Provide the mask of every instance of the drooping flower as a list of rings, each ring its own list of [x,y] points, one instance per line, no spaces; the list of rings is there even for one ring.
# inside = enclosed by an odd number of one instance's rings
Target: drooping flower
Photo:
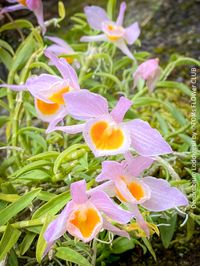
[[[126,55],[130,58],[134,60],[134,57],[129,49],[128,50],[127,44],[132,45],[138,38],[140,34],[140,30],[137,22],[133,23],[129,27],[125,28],[123,26],[124,15],[126,8],[126,2],[121,2],[119,14],[116,22],[111,21],[105,11],[105,10],[97,6],[89,6],[85,7],[84,11],[86,15],[89,24],[92,29],[103,31],[103,34],[95,36],[83,36],[80,41],[86,42],[107,41],[111,42],[115,45]]]
[[[86,191],[86,184],[85,180],[84,180],[73,183],[70,188],[72,199],[66,206],[58,217],[54,221],[50,223],[44,234],[44,237],[47,243],[47,248],[45,253],[47,253],[55,241],[67,232],[73,236],[83,241],[84,242],[88,242],[95,238],[99,232],[103,229],[109,230],[115,234],[122,236],[129,237],[128,233],[111,224],[110,219],[120,224],[127,224],[132,217],[131,213],[122,209],[109,198],[105,192],[101,191],[96,191],[90,194],[90,191]]]
[[[86,121],[86,123],[69,126],[61,126],[49,127],[48,132],[56,130],[60,130],[70,134],[74,134],[79,132],[83,132],[84,139],[96,157],[101,156],[122,154],[128,151],[131,146],[140,154],[144,156],[153,156],[170,153],[172,152],[171,147],[165,141],[157,130],[152,128],[148,123],[138,119],[132,120],[127,122],[123,122],[124,115],[133,103],[125,97],[121,97],[113,110],[109,113],[107,100],[103,97],[97,94],[82,89],[80,92],[70,92],[64,96],[67,103],[67,108],[70,115],[77,119]]]
[[[42,74],[38,76],[28,78],[24,85],[19,85],[1,84],[0,87],[7,87],[14,90],[18,91],[23,90],[27,90],[34,96],[35,102],[35,106],[38,117],[42,120],[46,122],[53,123],[51,124],[57,123],[68,113],[64,99],[64,95],[70,91],[80,90],[78,82],[78,78],[75,71],[66,61],[66,60],[61,58],[59,59],[54,55],[46,51],[45,54],[58,69],[62,77],[52,75],[48,74]]]
[[[134,87],[137,86],[139,80],[142,79],[146,81],[147,86],[151,92],[155,87],[156,83],[158,80],[160,76],[160,74],[159,59],[157,58],[155,59],[150,59],[139,65],[134,74],[133,73],[134,83]]]
[[[73,55],[75,53],[71,46],[68,44],[63,40],[57,37],[47,36],[45,36],[45,38],[53,42],[53,44],[46,48],[46,51],[48,51],[55,54],[58,57],[62,55]],[[68,63],[71,64],[73,62],[73,58],[71,57],[66,56],[61,58],[65,58]]]
[[[32,11],[35,15],[37,19],[39,25],[41,26],[43,34],[45,34],[46,30],[45,23],[44,25],[43,10],[43,5],[41,0],[7,0],[7,2],[12,3],[16,3],[16,5],[12,5],[7,7],[2,8],[0,11],[0,15],[6,13],[12,12],[23,9],[28,9]]]
[[[125,160],[120,163],[115,161],[106,161],[102,163],[102,172],[97,176],[96,181],[99,182],[109,180],[96,188],[98,189],[102,189],[106,192],[111,196],[115,196],[122,202],[127,205],[130,211],[132,211],[138,223],[148,236],[149,232],[148,227],[143,217],[138,208],[138,204],[149,210],[154,212],[158,212],[181,206],[189,205],[187,198],[181,191],[174,187],[171,187],[169,183],[165,180],[156,178],[151,176],[141,177],[140,176],[144,170],[148,168],[154,161],[150,158],[141,157],[143,156],[134,157],[130,154],[125,154]]]

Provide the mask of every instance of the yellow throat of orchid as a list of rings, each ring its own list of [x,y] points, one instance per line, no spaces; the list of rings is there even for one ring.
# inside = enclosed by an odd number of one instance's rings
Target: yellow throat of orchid
[[[128,183],[127,184],[126,179],[125,177],[121,177],[121,178],[126,184],[128,190],[137,201],[138,201],[144,197],[145,196],[145,192],[141,184],[135,181]],[[119,190],[119,189],[116,188],[115,191],[117,196],[121,201],[126,202],[128,201],[125,197]]]
[[[22,5],[26,6],[27,4],[26,5],[26,0],[18,0],[18,2]]]
[[[88,208],[86,209],[74,211],[74,218],[69,222],[71,223],[78,228],[83,236],[83,237],[87,238],[91,236],[97,224],[101,222],[101,220],[97,211],[93,208]]]
[[[94,124],[91,128],[90,133],[92,140],[96,148],[100,150],[114,150],[119,148],[123,145],[124,141],[124,136],[122,130],[118,128],[115,128],[109,125],[108,122],[104,121],[98,121],[98,122]]]

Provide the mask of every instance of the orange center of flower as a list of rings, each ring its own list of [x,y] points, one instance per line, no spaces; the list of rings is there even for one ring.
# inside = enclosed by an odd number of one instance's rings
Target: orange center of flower
[[[129,190],[134,197],[138,200],[139,200],[143,197],[144,197],[145,194],[143,189],[141,185],[140,184],[136,182],[133,182],[129,184],[128,187]]]
[[[124,30],[121,26],[111,25],[113,24],[108,24],[107,27],[106,27],[109,32],[107,34],[107,38],[111,41],[115,41],[119,40],[122,36],[124,32]]]
[[[59,104],[55,103],[51,104],[45,102],[39,99],[36,99],[36,104],[40,112],[45,115],[51,115],[57,112],[59,108]]]
[[[65,60],[70,64],[72,64],[74,60],[74,58],[72,57],[65,57]]]
[[[25,6],[27,5],[26,2],[26,0],[18,0],[19,3]]]
[[[60,90],[52,94],[49,98],[49,100],[53,102],[61,105],[65,103],[64,102],[63,94],[69,92],[70,88],[69,87],[65,87]]]
[[[142,184],[140,184],[136,182],[127,183],[124,177],[120,177],[126,184],[129,191],[133,196],[136,200],[139,200],[144,197],[145,193],[141,185]],[[127,200],[117,188],[115,188],[115,191],[117,196],[121,201],[126,202],[127,202]]]
[[[121,147],[124,141],[124,136],[122,130],[118,128],[119,129],[114,128],[104,121],[99,121],[93,125],[90,131],[91,138],[97,149],[104,150],[112,150],[117,149]]]
[[[74,215],[74,219],[70,221],[70,222],[78,228],[83,236],[84,237],[90,237],[94,230],[94,229],[99,222],[101,221],[98,213],[95,209],[91,208],[89,208],[85,210],[79,210],[75,211]]]

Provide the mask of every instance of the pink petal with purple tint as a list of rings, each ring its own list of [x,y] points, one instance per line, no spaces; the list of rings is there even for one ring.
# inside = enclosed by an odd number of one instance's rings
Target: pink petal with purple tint
[[[119,223],[124,224],[128,223],[132,217],[132,215],[130,212],[126,211],[121,208],[110,199],[107,195],[107,194],[101,191],[97,191],[91,195],[90,202],[91,202],[95,205],[97,209],[101,211],[107,216],[115,221]]]
[[[126,113],[130,108],[132,104],[132,102],[128,99],[125,97],[120,97],[119,101],[118,102],[111,112],[110,114],[117,123],[121,123],[122,122],[124,117]]]
[[[66,232],[67,228],[67,220],[71,211],[73,210],[73,205],[72,201],[70,201],[63,210],[57,218],[49,224],[44,234],[44,237],[47,243],[47,249],[45,250],[45,254],[49,251],[54,242],[59,238]]]
[[[148,157],[139,156],[133,157],[131,153],[127,153],[125,154],[124,155],[125,159],[122,163],[123,166],[127,173],[131,176],[135,177],[139,177],[139,175],[143,173],[143,171],[151,166],[154,161],[154,160]]]
[[[108,103],[106,99],[98,94],[92,93],[86,90],[82,90],[78,92],[71,92],[67,93],[64,97],[67,104],[68,110],[70,114],[71,115],[77,119],[84,120],[85,120],[96,117],[106,114],[108,114]]]
[[[80,88],[78,81],[78,79],[77,75],[75,71],[67,62],[64,58],[58,58],[57,56],[50,52],[46,50],[45,51],[44,53],[46,57],[47,56],[56,67],[58,69],[62,76],[65,80],[69,80],[69,86],[76,90],[79,90]]]
[[[46,129],[46,133],[50,133],[50,132],[58,130],[58,131],[62,131],[68,134],[75,134],[83,132],[85,125],[86,124],[80,124],[69,126],[53,126],[56,124],[52,124],[54,125],[51,125],[51,127],[48,127],[47,131]]]
[[[107,180],[111,180],[113,181],[118,180],[120,176],[123,176],[124,172],[124,170],[122,164],[115,161],[104,161],[102,164],[102,170],[100,174],[96,177],[96,181],[99,182]]]
[[[103,227],[103,228],[111,232],[116,235],[124,237],[128,237],[126,238],[130,239],[130,236],[126,231],[122,230],[117,227],[113,225],[105,219],[104,218]]]
[[[125,29],[125,31],[124,38],[129,45],[132,45],[138,38],[140,34],[140,30],[139,26],[137,22],[134,23]]]
[[[107,38],[105,34],[99,34],[101,35],[91,36],[85,36],[81,37],[80,41],[83,42],[96,42],[107,41]]]
[[[88,23],[92,29],[101,30],[102,26],[102,23],[106,21],[109,21],[109,19],[104,9],[101,8],[97,6],[86,6],[84,9]]]
[[[118,26],[122,26],[123,25],[125,10],[126,12],[126,4],[127,3],[123,2],[120,4],[120,8],[119,13],[117,18],[116,23]]]
[[[131,59],[135,61],[135,59],[133,55],[125,43],[125,41],[121,39],[119,40],[114,42],[115,45],[126,55]]]
[[[148,185],[150,187],[151,191],[151,198],[143,203],[142,206],[146,208],[151,211],[162,211],[173,208],[181,206],[185,206],[189,204],[187,198],[181,191],[174,187],[171,187],[169,183],[165,180],[152,177],[148,176],[150,177],[144,177],[143,179],[144,183]]]
[[[139,119],[135,119],[135,120],[128,122],[125,123],[130,130],[131,132],[132,146],[138,153],[139,154],[143,156],[153,156],[172,153],[172,150],[169,144],[165,141],[161,135],[157,130],[152,128],[148,123],[144,121]]]
[[[70,189],[71,194],[73,202],[75,202],[77,204],[81,204],[85,203],[88,199],[88,197],[86,193],[86,184],[85,180],[82,180],[71,184]]]

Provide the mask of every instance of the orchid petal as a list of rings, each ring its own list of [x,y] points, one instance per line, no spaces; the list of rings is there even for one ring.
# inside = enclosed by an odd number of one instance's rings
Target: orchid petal
[[[37,19],[39,25],[41,26],[43,34],[44,35],[46,31],[46,29],[44,21],[43,12],[43,5],[41,0],[26,0],[27,7],[34,12],[35,15]]]
[[[90,148],[96,157],[112,155],[121,154],[123,154],[129,150],[131,142],[129,129],[124,125],[120,124],[120,125],[115,124],[115,122],[110,115],[103,115],[105,116],[101,116],[98,118],[89,120],[86,124],[83,133],[84,138],[87,144]],[[112,136],[116,138],[112,138],[116,143],[117,145],[112,146],[113,141],[112,143],[110,140],[108,135],[108,138],[104,136],[104,131],[106,135],[106,129],[98,136],[98,140],[94,140],[92,134],[91,136],[92,129],[93,129],[100,124],[107,124],[107,129],[113,130],[111,134],[115,134],[116,131],[118,135],[114,135]]]
[[[62,86],[63,84],[63,79],[57,76],[55,76],[48,74],[42,74],[39,76],[31,77],[26,81],[26,85],[31,94],[36,98],[48,103],[52,103],[51,99],[50,101],[49,99],[50,95],[55,91],[52,90],[57,88],[55,87]]]
[[[109,19],[104,9],[101,8],[97,6],[86,6],[84,9],[88,23],[92,29],[101,30],[102,23],[106,21],[109,21]]]
[[[124,16],[126,9],[126,3],[124,2],[123,1],[120,5],[120,10],[117,18],[116,23],[118,26],[122,26],[124,18]]]
[[[83,42],[96,42],[107,41],[107,38],[105,34],[99,34],[101,35],[91,36],[85,36],[81,37],[80,41]]]
[[[155,72],[153,77],[150,77],[147,81],[147,86],[150,92],[152,92],[154,89],[158,80],[159,80],[161,72],[160,68],[158,68]]]
[[[49,36],[45,36],[45,39],[47,39],[51,41],[57,45],[63,48],[64,50],[65,48],[65,53],[69,54],[69,53],[73,54],[74,52],[74,51],[71,47],[71,46],[66,43],[68,42],[66,42],[62,39],[57,37]],[[50,48],[49,46],[47,49]]]
[[[46,132],[47,133],[54,131],[57,124],[63,120],[68,113],[68,111],[66,107],[64,105],[64,109],[63,107],[62,110],[58,113],[57,114],[55,118],[51,119],[51,121],[49,121],[49,124],[47,129]]]
[[[142,229],[143,229],[147,236],[148,238],[150,235],[150,234],[148,226],[141,213],[139,210],[138,206],[136,205],[131,204],[127,204],[128,208],[133,214],[137,222]]]
[[[98,94],[92,93],[86,90],[82,90],[78,92],[71,92],[67,93],[64,97],[67,104],[68,110],[71,115],[77,119],[84,120],[86,120],[91,118],[100,116],[106,114],[108,114],[108,104],[106,99]]]
[[[67,62],[64,58],[58,58],[57,56],[50,52],[46,50],[45,51],[44,53],[46,57],[47,56],[56,67],[58,69],[62,76],[65,80],[69,80],[70,84],[69,85],[74,89],[78,90],[80,89],[78,81],[78,79],[77,75],[75,71]]]
[[[70,192],[71,192],[72,199],[76,204],[80,204],[85,203],[88,199],[86,192],[86,184],[85,180],[82,180],[71,184],[70,188]]]
[[[95,238],[98,233],[99,233],[103,226],[103,219],[99,210],[89,201],[84,204],[78,205],[77,206],[71,214],[67,222],[67,231],[72,235],[80,239],[84,242],[86,243],[90,241]],[[79,220],[79,217],[76,218],[76,213],[83,213],[81,214],[85,217],[86,215],[86,221],[83,221],[81,228],[77,225],[77,227],[72,221],[78,218]],[[87,215],[87,211],[91,211],[91,209],[93,213],[95,213],[97,219],[96,224],[93,224],[94,223],[93,217],[89,217]],[[89,235],[85,235],[84,233],[85,229],[87,231],[88,228],[90,230]],[[92,222],[93,226],[92,227],[91,229],[90,227]]]
[[[125,224],[129,222],[132,217],[132,214],[129,212],[124,210],[117,205],[113,203],[113,202],[107,195],[107,194],[101,191],[97,191],[91,195],[90,202],[91,202],[95,205],[98,210],[99,210],[106,214],[105,215],[114,220],[122,224]]]
[[[128,122],[125,123],[131,132],[132,146],[140,155],[145,156],[153,156],[165,154],[168,154],[172,152],[172,150],[169,144],[165,141],[161,135],[157,130],[152,128],[148,123],[144,121],[139,119],[135,119],[135,120]]]
[[[27,88],[26,84],[22,85],[16,85],[4,84],[0,84],[0,87],[3,87],[8,88],[12,90],[17,91],[27,90]]]
[[[47,244],[47,249],[45,250],[45,254],[49,251],[54,242],[59,238],[66,232],[67,228],[67,220],[69,215],[73,208],[73,204],[71,200],[66,206],[58,217],[53,221],[49,224],[44,234],[44,239],[46,240]]]
[[[135,59],[133,55],[129,49],[128,48],[124,41],[125,40],[120,39],[120,40],[114,42],[115,45],[126,55],[131,59],[135,61]]]
[[[113,197],[115,196],[114,183],[113,181],[108,181],[106,182],[105,182],[87,191],[88,196],[89,195],[91,195],[95,192],[98,191],[102,191],[106,193],[109,197]]]
[[[51,105],[55,106],[56,105],[56,107],[57,111],[56,109],[52,114],[51,111],[48,115],[46,112],[46,114],[41,112],[41,111],[38,107],[38,99],[35,98],[34,102],[36,111],[37,113],[38,118],[45,122],[49,122],[48,123],[53,121],[58,118],[65,108],[64,106],[56,104],[49,103],[45,103],[45,102],[43,103],[47,106],[45,107],[51,108]]]
[[[122,163],[123,165],[123,166],[129,174],[130,176],[137,177],[146,169],[150,167],[154,161],[154,160],[148,157],[138,156],[134,157],[130,154],[132,153],[127,153],[124,155],[125,159]]]
[[[110,113],[113,118],[117,123],[121,123],[122,122],[124,117],[126,113],[129,109],[131,107],[132,103],[130,100],[125,97],[120,97],[120,98],[117,104]]]
[[[46,133],[50,133],[50,132],[58,130],[58,131],[62,131],[68,134],[75,134],[83,132],[85,125],[86,124],[76,124],[78,125],[66,126],[53,126],[49,127],[46,131]]]
[[[144,183],[148,185],[150,187],[151,191],[151,196],[149,200],[146,201],[141,205],[151,211],[162,211],[180,206],[184,206],[189,204],[187,198],[181,191],[174,187],[171,187],[169,183],[165,180],[152,177],[148,176],[143,178]]]
[[[104,229],[109,231],[116,235],[124,237],[128,237],[126,238],[130,239],[130,235],[124,230],[122,230],[108,222],[106,219],[104,219],[103,226]]]
[[[140,34],[140,30],[139,26],[137,22],[134,23],[125,29],[125,31],[124,38],[129,45],[132,45],[138,38]]]
[[[27,9],[27,7],[23,5],[19,4],[15,5],[2,8],[0,11],[0,15],[2,15],[2,14],[16,11],[24,9]]]
[[[120,176],[123,176],[124,172],[124,170],[122,164],[115,161],[104,161],[102,164],[102,169],[101,173],[97,176],[96,181],[99,182],[107,180],[111,180],[114,181],[118,180]]]

